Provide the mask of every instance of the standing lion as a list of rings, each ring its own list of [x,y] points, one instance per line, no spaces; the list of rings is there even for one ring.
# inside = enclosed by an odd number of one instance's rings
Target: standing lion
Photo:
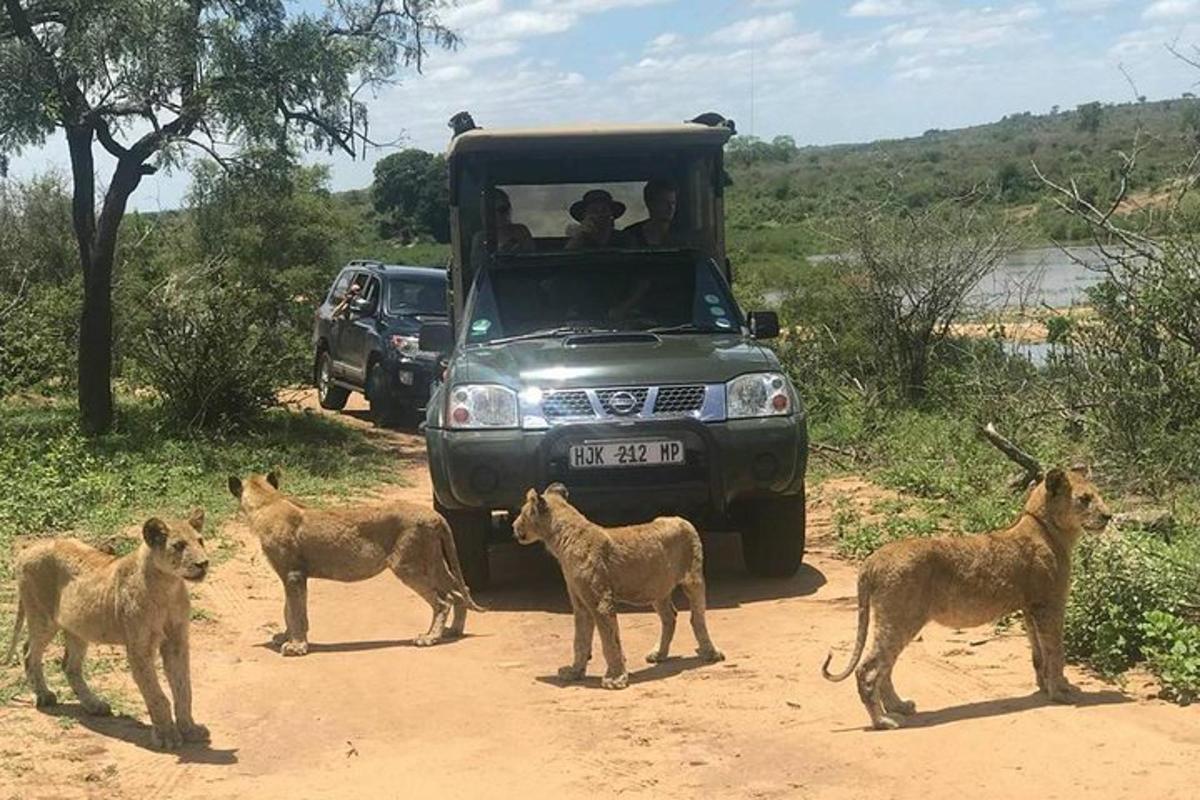
[[[666,660],[674,631],[677,612],[670,596],[678,585],[688,597],[699,656],[709,662],[723,661],[724,655],[716,648],[708,634],[705,617],[706,601],[701,540],[695,528],[683,518],[662,517],[645,524],[608,529],[593,524],[569,503],[565,486],[553,483],[542,496],[530,488],[523,508],[513,525],[515,537],[522,545],[541,540],[560,563],[574,612],[575,628],[574,663],[557,671],[561,679],[581,680],[590,657],[594,629],[598,629],[608,668],[601,686],[612,689],[625,688],[629,681],[616,618],[616,602],[639,606],[653,606],[661,619],[660,644],[645,657],[650,663]]]
[[[901,652],[930,620],[952,628],[984,625],[1014,611],[1021,611],[1027,628],[1037,685],[1054,702],[1068,702],[1072,688],[1064,676],[1063,625],[1069,586],[1071,553],[1082,532],[1102,529],[1112,516],[1083,470],[1052,469],[1030,493],[1018,520],[1006,530],[969,536],[908,539],[887,544],[868,557],[861,567],[858,582],[858,631],[853,655],[845,671],[834,675],[827,671],[833,655],[828,656],[821,670],[826,679],[840,682],[856,670],[859,694],[875,729],[898,728],[902,717],[916,712],[914,704],[899,697],[892,683],[892,670]],[[872,650],[862,657],[872,610],[877,618]]]

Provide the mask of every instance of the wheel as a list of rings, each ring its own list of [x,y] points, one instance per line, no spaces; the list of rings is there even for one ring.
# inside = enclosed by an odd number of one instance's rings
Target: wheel
[[[316,382],[319,403],[322,408],[330,410],[341,410],[345,405],[349,396],[349,391],[334,384],[332,374],[332,360],[327,350],[322,349],[317,355]]]
[[[757,498],[746,502],[741,510],[743,555],[748,570],[756,576],[784,578],[793,576],[798,570],[803,558],[806,533],[805,493],[802,487],[800,494],[792,496]]]
[[[367,389],[366,393],[370,408],[370,415],[373,422],[377,425],[383,427],[399,427],[404,419],[404,408],[395,399],[391,381],[382,362],[377,361],[372,364],[368,372]]]
[[[486,588],[490,579],[487,540],[491,525],[491,515],[489,510],[450,510],[443,507],[435,501],[435,508],[446,520],[451,528],[461,568],[469,588],[473,591],[479,591]]]

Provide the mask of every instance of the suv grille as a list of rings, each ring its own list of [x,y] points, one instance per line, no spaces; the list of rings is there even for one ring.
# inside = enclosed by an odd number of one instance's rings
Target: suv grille
[[[568,390],[549,393],[543,399],[543,413],[547,419],[557,419],[573,417],[591,417],[595,415],[589,398],[586,392],[582,390]]]
[[[620,387],[597,389],[566,389],[547,392],[542,400],[542,414],[548,422],[586,418],[619,419],[637,417],[659,417],[696,415],[702,412],[707,395],[707,387],[703,385],[686,385],[659,387]]]
[[[654,408],[654,414],[659,415],[685,414],[697,411],[703,406],[706,390],[704,386],[673,386],[659,388]]]

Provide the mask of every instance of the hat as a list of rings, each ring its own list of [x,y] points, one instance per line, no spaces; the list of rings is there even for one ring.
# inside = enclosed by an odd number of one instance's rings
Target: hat
[[[609,192],[601,189],[594,189],[586,192],[581,199],[572,204],[569,209],[570,216],[577,220],[582,221],[587,206],[598,201],[605,201],[610,204],[614,220],[621,217],[626,209],[625,204],[614,200]]]

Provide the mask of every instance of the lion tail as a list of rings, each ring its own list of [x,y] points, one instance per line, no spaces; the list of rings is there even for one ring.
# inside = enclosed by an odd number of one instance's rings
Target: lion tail
[[[870,614],[870,592],[868,584],[867,572],[864,570],[859,573],[858,584],[858,611],[857,634],[854,650],[849,663],[843,671],[835,675],[830,673],[828,669],[833,657],[833,652],[829,653],[822,667],[822,674],[825,679],[836,682],[844,680],[854,671],[860,660],[864,649],[867,636]]]
[[[462,573],[456,547],[449,524],[443,519],[438,527],[444,558],[450,569],[457,586],[456,591],[471,609],[478,612],[487,612],[486,608],[478,605],[473,599]]]
[[[25,611],[23,601],[18,597],[18,602],[15,621],[9,648],[2,663],[8,664],[13,662],[13,657],[16,651],[17,643],[21,629],[25,620]]]

